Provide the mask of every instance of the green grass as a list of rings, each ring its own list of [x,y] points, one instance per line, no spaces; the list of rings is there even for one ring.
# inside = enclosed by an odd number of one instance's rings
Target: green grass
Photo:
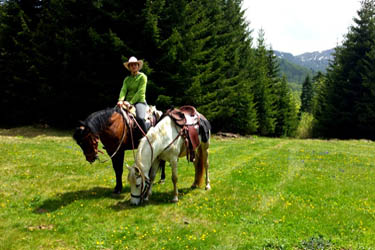
[[[210,152],[211,192],[200,189],[190,190],[194,175],[193,165],[187,163],[185,157],[179,160],[179,179],[180,201],[176,204],[169,202],[172,196],[171,170],[167,167],[167,182],[163,185],[155,185],[149,202],[145,206],[135,207],[129,205],[129,187],[126,181],[127,170],[124,174],[124,193],[120,195],[111,194],[116,181],[110,162],[89,164],[85,161],[82,153],[71,137],[70,133],[26,127],[8,130],[0,129],[0,249],[375,249],[375,142],[359,141],[277,139],[256,137],[232,139],[213,138]],[[125,159],[130,165],[133,161],[132,154],[129,150]],[[102,156],[103,161],[109,156]]]

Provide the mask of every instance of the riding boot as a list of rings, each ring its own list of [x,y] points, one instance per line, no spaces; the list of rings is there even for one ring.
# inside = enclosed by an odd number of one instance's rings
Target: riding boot
[[[149,130],[151,126],[151,122],[148,120],[145,121],[145,125],[147,132]]]

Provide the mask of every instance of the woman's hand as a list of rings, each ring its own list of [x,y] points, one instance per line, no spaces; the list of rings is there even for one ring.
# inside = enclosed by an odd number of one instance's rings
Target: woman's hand
[[[132,105],[127,101],[118,101],[117,104],[118,107],[123,108],[123,107],[128,110],[130,109]]]
[[[126,108],[128,111],[130,109],[132,105],[127,101],[124,101],[123,104]]]
[[[117,106],[121,108],[122,107],[124,102],[122,101],[118,101],[117,104]]]

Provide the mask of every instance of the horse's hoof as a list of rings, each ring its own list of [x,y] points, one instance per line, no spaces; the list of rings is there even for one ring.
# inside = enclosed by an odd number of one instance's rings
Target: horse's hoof
[[[177,203],[178,202],[178,198],[176,197],[172,199],[171,202],[173,203]]]
[[[207,184],[205,188],[205,190],[211,190],[211,188],[210,184]]]
[[[191,187],[191,189],[196,189],[198,186],[199,185],[193,184]]]
[[[160,179],[158,183],[159,184],[164,184],[165,183],[165,179]]]

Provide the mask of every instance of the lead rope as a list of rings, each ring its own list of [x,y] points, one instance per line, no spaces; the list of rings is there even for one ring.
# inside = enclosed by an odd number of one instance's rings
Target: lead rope
[[[151,184],[149,178],[146,178],[146,177],[141,169],[135,164],[135,166],[138,170],[140,174],[142,179],[141,188],[141,193],[138,197],[138,195],[133,195],[131,192],[131,197],[138,198],[140,198],[142,204],[144,202],[145,196],[148,192],[151,186]],[[151,163],[152,165],[153,155],[153,148],[151,143],[145,132],[140,126],[136,120],[134,116],[130,115],[132,116],[129,116],[134,122],[140,130],[143,136],[146,137],[151,149]],[[133,152],[134,161],[136,161],[134,142],[133,138],[133,134],[132,129],[130,129],[130,133],[131,137]]]
[[[146,139],[148,142],[150,146],[151,150],[151,163],[152,165],[153,157],[153,148],[151,143],[149,139],[146,134],[140,126],[136,120],[134,116],[131,116],[131,117],[135,123],[142,133],[143,136],[147,138]],[[134,143],[133,145],[133,155],[134,153]],[[135,159],[135,154],[134,156],[134,161]],[[133,141],[132,142],[133,144]]]

